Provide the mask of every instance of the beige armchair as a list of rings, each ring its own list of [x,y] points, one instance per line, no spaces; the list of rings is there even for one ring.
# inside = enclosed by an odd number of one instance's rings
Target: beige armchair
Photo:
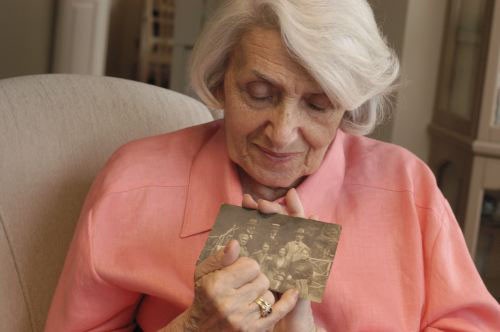
[[[0,80],[0,331],[42,331],[51,299],[66,253],[82,203],[94,176],[103,165],[108,156],[120,145],[133,139],[169,131],[213,120],[212,115],[202,104],[190,98],[171,91],[140,83],[115,78],[68,75],[39,75]]]

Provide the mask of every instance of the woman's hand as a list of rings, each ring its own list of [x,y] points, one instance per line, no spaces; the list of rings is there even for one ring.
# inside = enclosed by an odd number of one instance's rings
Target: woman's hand
[[[247,257],[239,257],[239,243],[233,239],[224,249],[209,257],[198,265],[195,272],[195,298],[191,307],[164,329],[161,331],[269,331],[294,308],[297,300],[298,294],[292,291],[288,292],[276,303],[273,294],[268,290],[269,282],[266,276],[260,271],[260,267],[254,260]],[[254,301],[260,297],[272,305],[273,313],[267,317],[261,318],[259,306]]]
[[[245,193],[243,200],[243,207],[259,210],[260,212],[268,214],[273,213],[278,213],[296,217],[300,217],[305,218],[304,210],[301,202],[296,190],[292,188],[287,193],[285,197],[286,206],[281,205],[281,204],[260,199],[256,201],[249,195]],[[310,301],[299,298],[296,304],[292,311],[285,315],[275,326],[274,331],[314,331],[318,330],[314,322]],[[286,295],[290,290],[285,293]]]
[[[305,215],[303,207],[297,192],[293,187],[286,193],[285,199],[286,207],[278,203],[269,201],[262,199],[255,201],[250,194],[244,194],[243,198],[242,207],[258,210],[262,213],[266,214],[270,214],[277,213],[297,217],[305,218]]]

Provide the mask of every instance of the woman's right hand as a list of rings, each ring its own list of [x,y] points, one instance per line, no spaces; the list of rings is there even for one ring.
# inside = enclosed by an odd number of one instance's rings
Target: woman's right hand
[[[247,257],[238,257],[240,248],[237,241],[231,240],[224,249],[209,257],[198,265],[195,272],[195,296],[192,306],[183,313],[183,330],[192,331],[265,331],[272,330],[275,324],[279,321],[293,309],[297,301],[297,292],[293,290],[286,292],[276,303],[273,295],[269,290],[269,280],[260,270],[259,266],[254,260]],[[271,314],[265,318],[261,318],[259,306],[254,302],[260,296],[267,302],[274,306]]]

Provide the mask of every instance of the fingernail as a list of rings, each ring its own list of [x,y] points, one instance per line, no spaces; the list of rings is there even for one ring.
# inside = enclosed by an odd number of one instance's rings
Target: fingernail
[[[295,299],[297,299],[299,295],[299,291],[297,289],[293,289],[292,292],[293,292],[292,294]]]
[[[224,254],[228,254],[227,253],[229,250],[229,243],[227,244],[226,245],[224,249]]]

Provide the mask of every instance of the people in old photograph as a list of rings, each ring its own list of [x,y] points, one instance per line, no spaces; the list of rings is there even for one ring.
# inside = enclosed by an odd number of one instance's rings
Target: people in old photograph
[[[246,233],[240,233],[238,236],[238,241],[240,245],[240,256],[244,256],[246,257],[250,256],[248,248],[247,249],[248,242],[250,238],[248,234]]]
[[[325,285],[328,277],[339,236],[340,229],[337,225],[277,215],[267,217],[233,206],[224,206],[215,224],[200,258],[200,260],[223,247],[232,239],[236,239],[240,245],[240,256],[250,257],[259,263],[262,272],[268,277],[270,284],[270,289],[282,293],[291,287],[299,290],[299,296],[317,301],[321,300]],[[242,226],[236,219],[246,220]]]
[[[270,252],[273,254],[277,253],[278,249],[282,246],[282,237],[280,233],[280,224],[274,223],[270,224],[270,229],[266,230],[265,235],[265,240],[270,246]]]
[[[280,291],[284,291],[291,288],[296,288],[299,292],[299,296],[304,298],[308,297],[310,292],[309,288],[313,281],[314,269],[312,262],[308,258],[304,258],[296,261],[291,264],[287,272],[286,278],[284,282],[281,286]]]
[[[312,243],[311,248],[312,256],[325,259],[332,259],[335,253],[337,245],[339,233],[338,234],[338,229],[330,227],[325,227]]]
[[[308,245],[304,243],[305,232],[305,228],[298,228],[295,233],[295,239],[289,242],[284,246],[287,251],[287,259],[289,263],[295,262],[301,259],[304,259],[310,256],[311,249]]]
[[[286,277],[286,273],[284,272],[285,271],[274,274],[273,275],[271,280],[270,278],[270,289],[277,291],[282,289],[282,285]]]
[[[251,253],[258,249],[259,248],[259,244],[256,240],[256,232],[257,226],[259,222],[258,220],[254,218],[250,218],[246,223],[243,230],[243,233],[247,234],[248,238],[246,242],[246,246],[248,249],[250,253]]]
[[[269,270],[269,264],[272,259],[270,251],[270,247],[269,243],[263,241],[261,249],[254,252],[250,255],[250,257],[257,261],[259,264],[263,273],[267,275]]]
[[[271,258],[268,265],[268,277],[271,282],[271,286],[275,289],[279,289],[281,283],[286,275],[288,265],[288,261],[286,255],[287,251],[284,247],[280,247],[276,255],[275,253]],[[273,281],[274,279],[276,284],[279,280],[280,283],[273,286]]]

